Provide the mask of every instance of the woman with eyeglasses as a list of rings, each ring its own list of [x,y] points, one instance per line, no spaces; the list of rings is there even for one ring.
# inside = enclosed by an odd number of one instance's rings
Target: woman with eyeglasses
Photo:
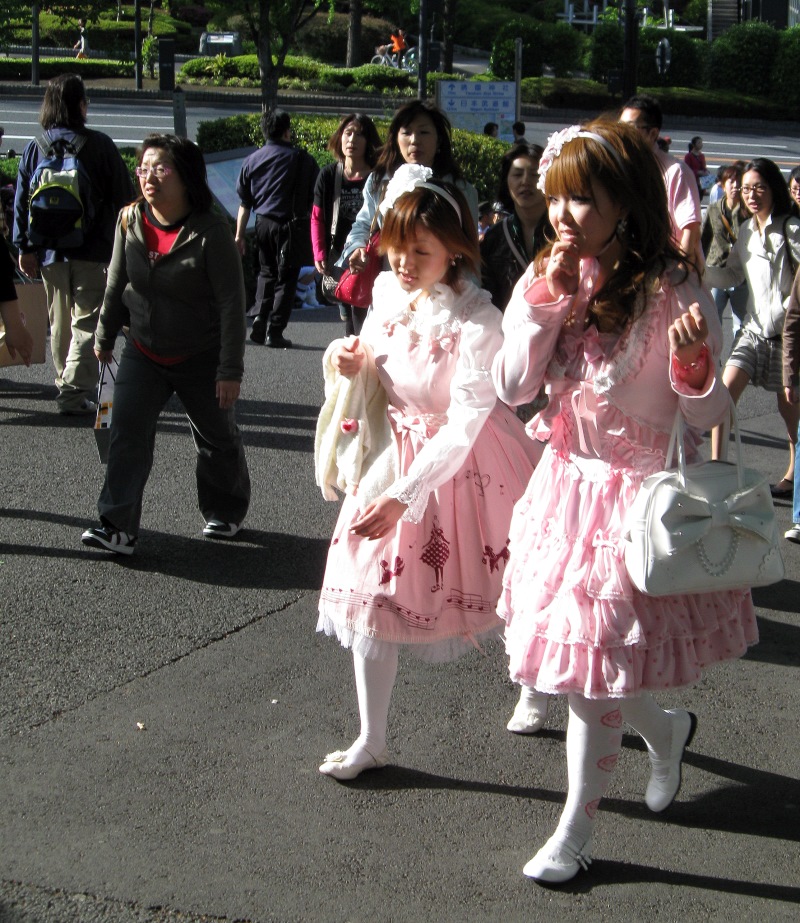
[[[725,266],[731,249],[738,238],[741,226],[750,216],[741,199],[741,169],[735,164],[724,166],[720,171],[719,177],[723,190],[723,197],[710,203],[705,215],[701,231],[701,243],[707,266]],[[743,285],[736,288],[712,288],[712,293],[721,322],[726,305],[730,300],[733,316],[734,332],[744,323],[746,316],[747,286]]]
[[[796,166],[792,170],[790,174],[788,183],[790,196],[792,200],[791,213],[796,217],[800,217],[800,166]]]
[[[705,281],[712,288],[729,288],[748,283],[747,311],[749,318],[737,340],[723,372],[723,381],[736,403],[749,382],[776,394],[778,410],[786,425],[789,443],[790,456],[786,471],[772,489],[773,497],[789,498],[793,495],[795,447],[800,416],[800,405],[790,403],[785,394],[782,381],[782,336],[787,304],[800,258],[800,219],[791,216],[791,202],[787,185],[778,166],[767,158],[757,158],[745,165],[741,188],[742,200],[753,217],[743,224],[724,266],[706,266]],[[721,449],[721,435],[718,427],[712,437],[712,454],[718,459]]]
[[[106,291],[95,338],[95,353],[100,362],[111,363],[115,341],[124,324],[129,328],[114,386],[113,417],[105,482],[98,503],[101,525],[83,531],[83,544],[126,556],[133,553],[138,535],[144,489],[152,468],[157,421],[170,396],[177,394],[187,415],[197,452],[196,477],[199,508],[204,520],[203,536],[213,539],[229,539],[239,531],[250,502],[250,481],[242,441],[234,416],[234,405],[240,394],[246,333],[245,294],[240,256],[228,221],[214,210],[202,152],[191,141],[172,135],[151,134],[144,140],[136,171],[142,195],[119,213]]]

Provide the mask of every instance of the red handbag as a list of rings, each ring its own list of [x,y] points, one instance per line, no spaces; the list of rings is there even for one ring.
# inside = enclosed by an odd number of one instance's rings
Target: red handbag
[[[373,234],[366,248],[366,262],[362,269],[356,273],[347,268],[343,272],[335,291],[335,300],[360,308],[368,308],[372,302],[372,291],[376,277],[382,271],[383,257],[378,251],[380,231]]]

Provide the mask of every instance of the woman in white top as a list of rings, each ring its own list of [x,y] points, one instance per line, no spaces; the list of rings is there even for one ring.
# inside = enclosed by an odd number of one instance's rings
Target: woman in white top
[[[787,186],[777,165],[767,158],[757,158],[745,165],[741,188],[742,198],[753,217],[743,225],[725,266],[706,266],[704,281],[712,288],[732,288],[748,282],[747,314],[749,318],[737,340],[723,372],[723,381],[736,403],[749,382],[776,393],[779,412],[787,427],[790,455],[786,471],[772,490],[774,497],[792,497],[795,447],[800,419],[800,405],[792,404],[787,400],[782,387],[782,335],[787,303],[800,257],[800,220],[791,216],[791,204]],[[714,457],[720,457],[720,434],[718,428],[714,433],[712,444]]]

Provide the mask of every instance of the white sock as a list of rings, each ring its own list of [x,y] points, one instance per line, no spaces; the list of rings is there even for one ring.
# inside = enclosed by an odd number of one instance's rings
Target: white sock
[[[537,713],[546,715],[548,710],[549,698],[547,694],[540,692],[533,688],[522,685],[518,706],[524,705],[527,709]]]
[[[574,850],[579,851],[591,836],[599,803],[606,791],[621,748],[622,732],[622,718],[619,703],[613,700],[590,700],[572,692],[569,696],[569,717],[566,741],[569,789],[567,799],[555,835],[558,840],[568,843]]]
[[[348,750],[348,758],[346,764],[358,762],[360,757],[364,757],[364,751],[372,757],[377,757],[385,751],[388,722],[388,712],[398,667],[398,645],[392,645],[386,657],[380,660],[367,659],[357,654],[353,655],[355,677],[361,725],[361,734]]]
[[[628,724],[645,740],[651,759],[665,760],[669,758],[671,749],[673,725],[674,721],[673,716],[660,707],[649,693],[644,693],[635,698],[625,699],[622,703],[622,713],[624,721]]]

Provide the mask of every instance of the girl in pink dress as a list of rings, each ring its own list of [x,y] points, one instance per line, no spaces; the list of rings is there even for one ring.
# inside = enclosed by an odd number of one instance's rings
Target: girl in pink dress
[[[502,624],[495,611],[507,557],[508,531],[513,505],[521,497],[533,467],[534,445],[513,412],[497,400],[490,364],[502,343],[500,312],[492,305],[489,294],[474,284],[480,262],[476,228],[463,195],[453,186],[433,180],[427,167],[404,165],[394,174],[381,207],[385,214],[380,243],[393,270],[377,277],[372,308],[359,337],[341,341],[332,348],[332,365],[340,375],[353,379],[363,371],[378,378],[388,397],[388,416],[397,456],[399,477],[372,502],[362,502],[357,493],[346,495],[331,544],[320,601],[318,630],[337,637],[353,654],[362,733],[349,749],[328,754],[319,771],[339,779],[352,779],[363,771],[387,765],[386,737],[389,705],[397,671],[399,646],[404,645],[432,660],[450,660],[478,646],[481,636],[499,634]]]
[[[493,374],[499,396],[513,406],[533,399],[544,381],[550,394],[550,405],[531,424],[548,444],[523,499],[515,508],[499,612],[507,622],[506,640],[512,678],[543,693],[568,695],[568,797],[556,832],[523,869],[525,875],[549,884],[567,881],[589,864],[594,818],[620,751],[623,720],[641,734],[647,745],[652,770],[644,801],[653,812],[666,809],[679,791],[683,753],[694,733],[696,718],[685,710],[662,711],[649,692],[678,689],[697,682],[707,665],[741,656],[758,637],[749,590],[650,598],[635,590],[625,569],[623,529],[626,514],[644,478],[663,468],[675,411],[679,407],[697,444],[699,434],[722,420],[731,400],[718,374],[721,332],[716,308],[691,267],[682,264],[669,239],[669,220],[656,160],[630,126],[599,121],[582,128],[574,126],[552,135],[540,164],[540,181],[557,238],[548,255],[519,281],[504,315],[504,346],[494,361]]]

